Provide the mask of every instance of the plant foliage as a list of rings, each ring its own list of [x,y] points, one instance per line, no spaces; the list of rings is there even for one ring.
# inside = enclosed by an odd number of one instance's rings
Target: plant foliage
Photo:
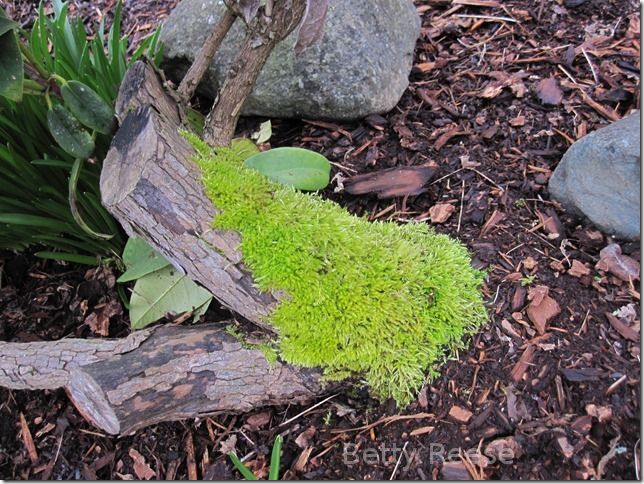
[[[121,3],[117,4],[112,25],[107,34],[102,21],[91,39],[87,34],[81,18],[70,18],[67,2],[53,0],[53,16],[46,16],[42,2],[31,32],[25,32],[0,9],[0,248],[23,249],[32,245],[44,245],[50,250],[37,253],[44,257],[84,263],[96,263],[96,255],[119,254],[125,243],[121,230],[100,203],[99,182],[101,163],[108,149],[114,127],[113,108],[119,85],[129,65],[145,54],[159,61],[161,53],[157,32],[142,43],[128,60],[127,55],[128,38],[120,36],[121,22]]]
[[[487,317],[479,290],[483,275],[471,267],[467,249],[448,236],[436,234],[425,224],[370,223],[366,219],[353,216],[333,202],[283,186],[246,167],[234,151],[224,148],[213,150],[195,136],[186,134],[198,151],[196,160],[201,167],[207,194],[221,211],[212,224],[217,228],[236,231],[240,234],[243,259],[261,290],[279,290],[287,293],[268,319],[279,331],[279,354],[287,362],[307,366],[322,366],[330,379],[353,375],[364,376],[378,397],[393,396],[400,405],[412,400],[428,374],[434,377],[447,349],[455,349],[462,345],[463,336],[477,329]]]

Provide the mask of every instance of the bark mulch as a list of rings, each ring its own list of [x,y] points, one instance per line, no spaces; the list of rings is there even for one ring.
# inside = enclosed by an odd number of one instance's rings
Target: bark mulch
[[[446,363],[441,377],[428,384],[409,408],[396,409],[392,402],[375,402],[358,383],[318,406],[266,408],[244,415],[221,415],[152,426],[120,439],[105,435],[88,425],[75,411],[63,392],[0,391],[0,479],[239,478],[224,452],[234,447],[257,476],[266,478],[273,440],[279,432],[284,436],[281,473],[284,479],[483,479],[634,479],[640,477],[640,282],[625,282],[600,261],[599,250],[614,242],[630,257],[640,262],[639,243],[612,241],[587,222],[572,219],[549,196],[546,183],[563,154],[573,141],[640,106],[640,16],[637,2],[625,0],[452,0],[415,1],[424,22],[408,90],[393,112],[352,123],[274,120],[272,146],[299,145],[324,153],[334,164],[334,181],[324,195],[373,220],[424,221],[468,244],[476,265],[489,273],[484,288],[491,318],[459,357]],[[0,255],[0,339],[18,341],[94,335],[91,323],[106,305],[119,301],[110,269],[89,270],[6,253]],[[433,166],[434,172],[423,194],[380,199],[373,194],[353,195],[333,190],[351,176],[397,167]],[[167,14],[176,1],[125,1],[125,29],[136,36],[149,33]],[[71,2],[85,20],[108,15],[114,1]],[[127,311],[113,310],[109,326],[110,336],[122,336],[128,332]],[[7,9],[28,25],[34,3],[16,0]],[[262,118],[242,121],[241,134],[255,130]],[[215,309],[206,318],[219,317]]]

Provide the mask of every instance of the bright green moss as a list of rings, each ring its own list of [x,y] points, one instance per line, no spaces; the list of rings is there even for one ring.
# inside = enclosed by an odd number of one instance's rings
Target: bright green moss
[[[224,148],[214,151],[195,137],[187,135],[199,153],[196,159],[203,172],[203,180],[208,195],[221,212],[213,222],[213,227],[240,232],[243,259],[261,290],[282,290],[288,294],[270,316],[270,321],[279,331],[279,354],[285,361],[304,366],[322,366],[330,379],[351,375],[363,376],[377,397],[393,396],[401,406],[411,401],[427,376],[434,376],[448,349],[453,350],[461,345],[463,336],[475,330],[487,317],[479,291],[482,274],[471,267],[467,250],[455,240],[433,232],[423,223],[402,225],[386,222],[372,222],[352,215],[333,202],[271,182],[262,175],[244,167],[233,151]]]

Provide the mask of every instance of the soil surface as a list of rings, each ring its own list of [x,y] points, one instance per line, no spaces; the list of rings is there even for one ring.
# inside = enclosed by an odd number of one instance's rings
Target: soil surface
[[[446,363],[441,377],[429,383],[410,407],[397,410],[392,402],[376,402],[358,382],[318,406],[265,408],[243,415],[221,415],[152,426],[120,439],[93,429],[75,410],[63,392],[0,391],[0,479],[33,479],[240,478],[223,452],[234,447],[258,477],[267,477],[271,446],[278,432],[285,438],[280,471],[284,479],[483,479],[634,479],[640,477],[640,282],[623,282],[600,262],[599,251],[615,241],[627,256],[640,261],[639,243],[612,240],[583,220],[572,220],[548,194],[546,182],[563,154],[573,141],[640,106],[640,22],[638,2],[626,0],[453,0],[415,1],[424,22],[409,87],[393,112],[352,123],[273,120],[272,146],[299,145],[321,152],[334,163],[334,182],[324,193],[354,213],[380,220],[422,220],[463,241],[471,249],[474,264],[489,273],[483,289],[491,318],[469,345],[469,351]],[[110,269],[90,269],[38,260],[27,254],[0,253],[0,339],[8,341],[51,340],[69,336],[95,337],[92,315],[115,302],[121,305]],[[422,194],[385,199],[334,191],[350,176],[389,168],[430,165],[435,171]],[[138,40],[163,20],[176,1],[125,0],[125,29]],[[87,21],[109,16],[114,0],[74,1],[74,9]],[[28,25],[34,13],[34,3],[26,0],[6,3],[10,15]],[[121,337],[129,332],[126,310],[111,310],[109,337]],[[252,133],[264,119],[243,119],[240,134]],[[223,319],[226,315],[216,308],[207,313],[206,321]],[[287,425],[279,424],[306,411]]]

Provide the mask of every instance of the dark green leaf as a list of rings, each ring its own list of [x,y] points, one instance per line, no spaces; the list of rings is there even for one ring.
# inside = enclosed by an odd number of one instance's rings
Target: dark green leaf
[[[302,190],[319,190],[325,188],[330,180],[330,164],[324,156],[315,152],[301,148],[291,147],[283,147],[266,151],[252,156],[244,162],[247,166],[260,172],[270,179]]]
[[[46,259],[58,260],[63,261],[93,266],[95,266],[99,263],[97,257],[85,256],[77,254],[57,252],[45,251],[35,252],[35,256]]]
[[[17,37],[13,29],[9,27],[8,20],[4,11],[0,7],[0,21],[4,21],[4,26],[5,30],[0,36],[0,95],[16,102],[22,100],[24,75],[23,61]],[[0,31],[3,27],[0,22]]]
[[[82,124],[103,134],[110,134],[114,126],[114,114],[112,109],[93,89],[79,81],[72,80],[64,84],[61,89],[62,96],[66,106]]]
[[[9,19],[3,9],[0,8],[0,36],[5,34],[6,32],[16,30],[21,25],[14,21]]]
[[[60,105],[54,105],[48,112],[47,119],[50,132],[56,141],[65,151],[73,156],[80,158],[86,158],[90,156],[94,149],[94,142],[88,132],[84,130],[76,118],[66,109]]]

